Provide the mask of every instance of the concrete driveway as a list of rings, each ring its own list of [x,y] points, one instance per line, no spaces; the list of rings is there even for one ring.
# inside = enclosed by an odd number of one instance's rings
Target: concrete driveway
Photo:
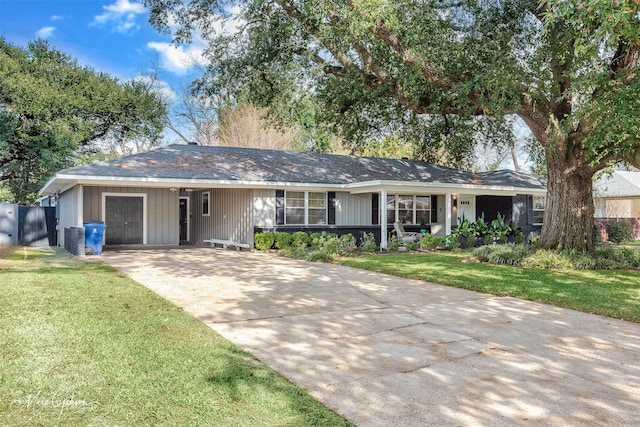
[[[640,426],[640,325],[511,298],[499,297],[363,271],[341,266],[301,262],[265,253],[251,253],[205,248],[105,252],[102,259],[179,306],[302,387],[328,406],[360,426],[583,425]]]

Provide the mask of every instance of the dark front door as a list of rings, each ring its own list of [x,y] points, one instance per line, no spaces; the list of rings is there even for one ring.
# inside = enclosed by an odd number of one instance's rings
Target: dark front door
[[[484,213],[484,218],[487,223],[497,218],[498,214],[505,217],[505,221],[510,222],[512,218],[513,206],[513,196],[476,196],[476,216],[479,217]]]
[[[180,242],[188,242],[188,199],[182,197],[179,201],[179,217],[180,215],[179,231],[180,237],[179,235]]]
[[[105,202],[105,245],[115,244],[143,244],[143,197],[107,196]]]

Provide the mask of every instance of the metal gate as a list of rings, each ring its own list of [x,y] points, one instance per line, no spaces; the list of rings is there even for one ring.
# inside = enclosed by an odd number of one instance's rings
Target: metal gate
[[[53,246],[57,245],[57,239],[55,209],[54,207],[38,207],[20,206],[15,204],[5,203],[0,203],[0,246],[11,246],[15,245],[28,246]]]

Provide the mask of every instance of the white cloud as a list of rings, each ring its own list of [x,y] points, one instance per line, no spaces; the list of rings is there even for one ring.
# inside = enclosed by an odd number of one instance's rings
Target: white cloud
[[[132,3],[128,0],[116,0],[115,4],[107,6],[103,6],[104,9],[111,13],[120,15],[130,13],[136,13],[138,14],[144,12],[144,7],[142,3],[138,3],[134,2]]]
[[[112,31],[124,34],[137,27],[136,20],[137,15],[143,14],[145,9],[142,3],[132,2],[128,0],[115,0],[117,1],[113,4],[102,7],[106,11],[100,15],[95,16],[90,26],[95,26],[102,27],[108,25],[112,25]]]
[[[47,39],[51,37],[56,28],[52,26],[48,26],[42,28],[35,33],[35,37],[38,38]]]
[[[173,73],[180,75],[186,74],[189,69],[198,64],[205,64],[206,62],[203,53],[204,50],[202,46],[193,44],[188,46],[176,46],[169,43],[161,42],[148,42],[146,46],[158,52],[160,56],[160,66],[165,69]]]
[[[63,15],[52,15],[50,18],[51,21],[56,21],[65,19],[65,16]]]
[[[138,76],[133,79],[140,82],[150,87],[151,87],[152,91],[156,93],[163,99],[168,101],[172,101],[176,99],[176,94],[171,87],[166,81],[161,80],[157,80],[149,76]]]
[[[231,7],[228,11],[229,17],[222,19],[216,16],[216,20],[213,24],[213,27],[217,34],[234,34],[239,31],[241,26],[245,25],[246,21],[240,18],[240,14],[242,11],[242,6],[236,5]]]

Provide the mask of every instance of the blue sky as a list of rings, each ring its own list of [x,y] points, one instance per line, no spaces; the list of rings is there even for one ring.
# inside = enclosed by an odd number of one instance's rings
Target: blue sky
[[[148,22],[148,13],[140,2],[133,0],[0,0],[0,36],[10,43],[25,46],[29,41],[39,37],[48,40],[52,46],[73,56],[82,64],[108,73],[125,81],[145,73],[155,61],[160,67],[160,79],[168,83],[176,93],[197,75],[196,66],[202,62],[202,45],[197,42],[189,46],[172,46],[168,35],[157,32]]]

